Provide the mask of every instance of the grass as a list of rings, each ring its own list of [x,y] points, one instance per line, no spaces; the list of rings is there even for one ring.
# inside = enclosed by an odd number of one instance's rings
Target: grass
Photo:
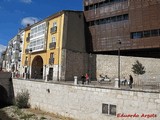
[[[15,106],[11,106],[9,107],[5,107],[7,108],[0,109],[0,120],[21,120],[19,119],[24,120],[31,120],[29,119],[38,120],[48,120],[48,118],[50,118],[58,120],[74,120],[74,119],[67,117],[62,116],[57,114],[45,112],[40,110],[28,108],[26,109],[19,109],[19,108]]]

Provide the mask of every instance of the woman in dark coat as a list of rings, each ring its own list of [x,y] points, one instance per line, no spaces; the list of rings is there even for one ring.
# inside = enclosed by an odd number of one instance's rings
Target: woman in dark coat
[[[132,88],[133,80],[133,78],[130,74],[129,76],[129,87]]]

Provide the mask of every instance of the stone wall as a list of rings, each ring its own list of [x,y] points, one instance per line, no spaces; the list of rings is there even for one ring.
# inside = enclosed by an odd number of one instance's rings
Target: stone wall
[[[62,61],[63,59],[62,64],[62,69],[61,67],[62,72],[61,75],[63,79],[62,80],[68,81],[72,80],[72,81],[74,80],[74,76],[78,76],[79,80],[81,76],[81,75],[87,73],[89,69],[89,60],[88,55],[87,53],[70,50],[64,49],[62,51],[62,59],[63,57]]]
[[[152,58],[133,57],[131,57],[121,56],[120,59],[120,65],[121,71],[120,69],[121,78],[125,77],[126,78],[128,79],[128,77],[130,74],[133,75],[134,81],[136,83],[138,83],[142,81],[148,81],[152,80],[155,81],[159,81],[160,83],[160,77],[160,59]],[[96,63],[97,69],[97,73],[96,71],[97,78],[100,74],[104,75],[108,75],[109,77],[114,79],[114,78],[118,77],[118,56],[114,55],[97,55],[97,60],[96,58],[97,64]],[[136,62],[137,59],[145,68],[146,73],[138,76],[133,74],[132,69],[131,69],[133,64]]]
[[[14,95],[13,90],[13,86],[11,77],[11,73],[7,72],[0,72],[0,99],[1,103],[2,101],[7,103],[8,104],[12,104],[12,102]]]
[[[126,120],[131,119],[136,120],[140,120],[144,119],[144,116],[148,117],[150,116],[152,120],[159,120],[160,118],[160,93],[142,92],[126,90],[122,90],[111,88],[113,89],[101,88],[97,88],[89,86],[76,86],[70,85],[56,84],[44,82],[38,82],[14,79],[13,82],[15,95],[23,89],[25,89],[29,90],[30,96],[30,103],[32,108],[35,108],[43,110],[47,112],[51,112],[60,114],[66,116],[75,118],[79,120],[119,120],[121,119]],[[112,115],[102,114],[102,104],[115,105],[116,107],[116,115]],[[123,114],[132,115],[136,114],[135,116],[139,115],[137,117],[116,117],[121,115]],[[143,118],[141,116],[142,114]]]

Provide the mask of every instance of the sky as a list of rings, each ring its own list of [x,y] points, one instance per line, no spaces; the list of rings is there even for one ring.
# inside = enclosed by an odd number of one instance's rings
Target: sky
[[[25,27],[27,23],[31,23],[31,24],[35,21],[39,21],[44,19],[49,16],[62,10],[83,10],[83,0],[0,0],[0,44],[6,46],[7,46],[9,40],[10,40],[17,34],[19,29]]]

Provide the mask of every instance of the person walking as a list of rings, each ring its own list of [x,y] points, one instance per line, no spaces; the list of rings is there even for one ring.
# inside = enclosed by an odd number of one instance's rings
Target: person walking
[[[129,87],[132,88],[133,80],[133,78],[130,74],[129,76]]]
[[[86,72],[85,79],[86,77],[86,84],[89,84],[89,76]]]
[[[84,75],[81,76],[82,84],[86,83],[85,82],[85,78],[86,79]]]

